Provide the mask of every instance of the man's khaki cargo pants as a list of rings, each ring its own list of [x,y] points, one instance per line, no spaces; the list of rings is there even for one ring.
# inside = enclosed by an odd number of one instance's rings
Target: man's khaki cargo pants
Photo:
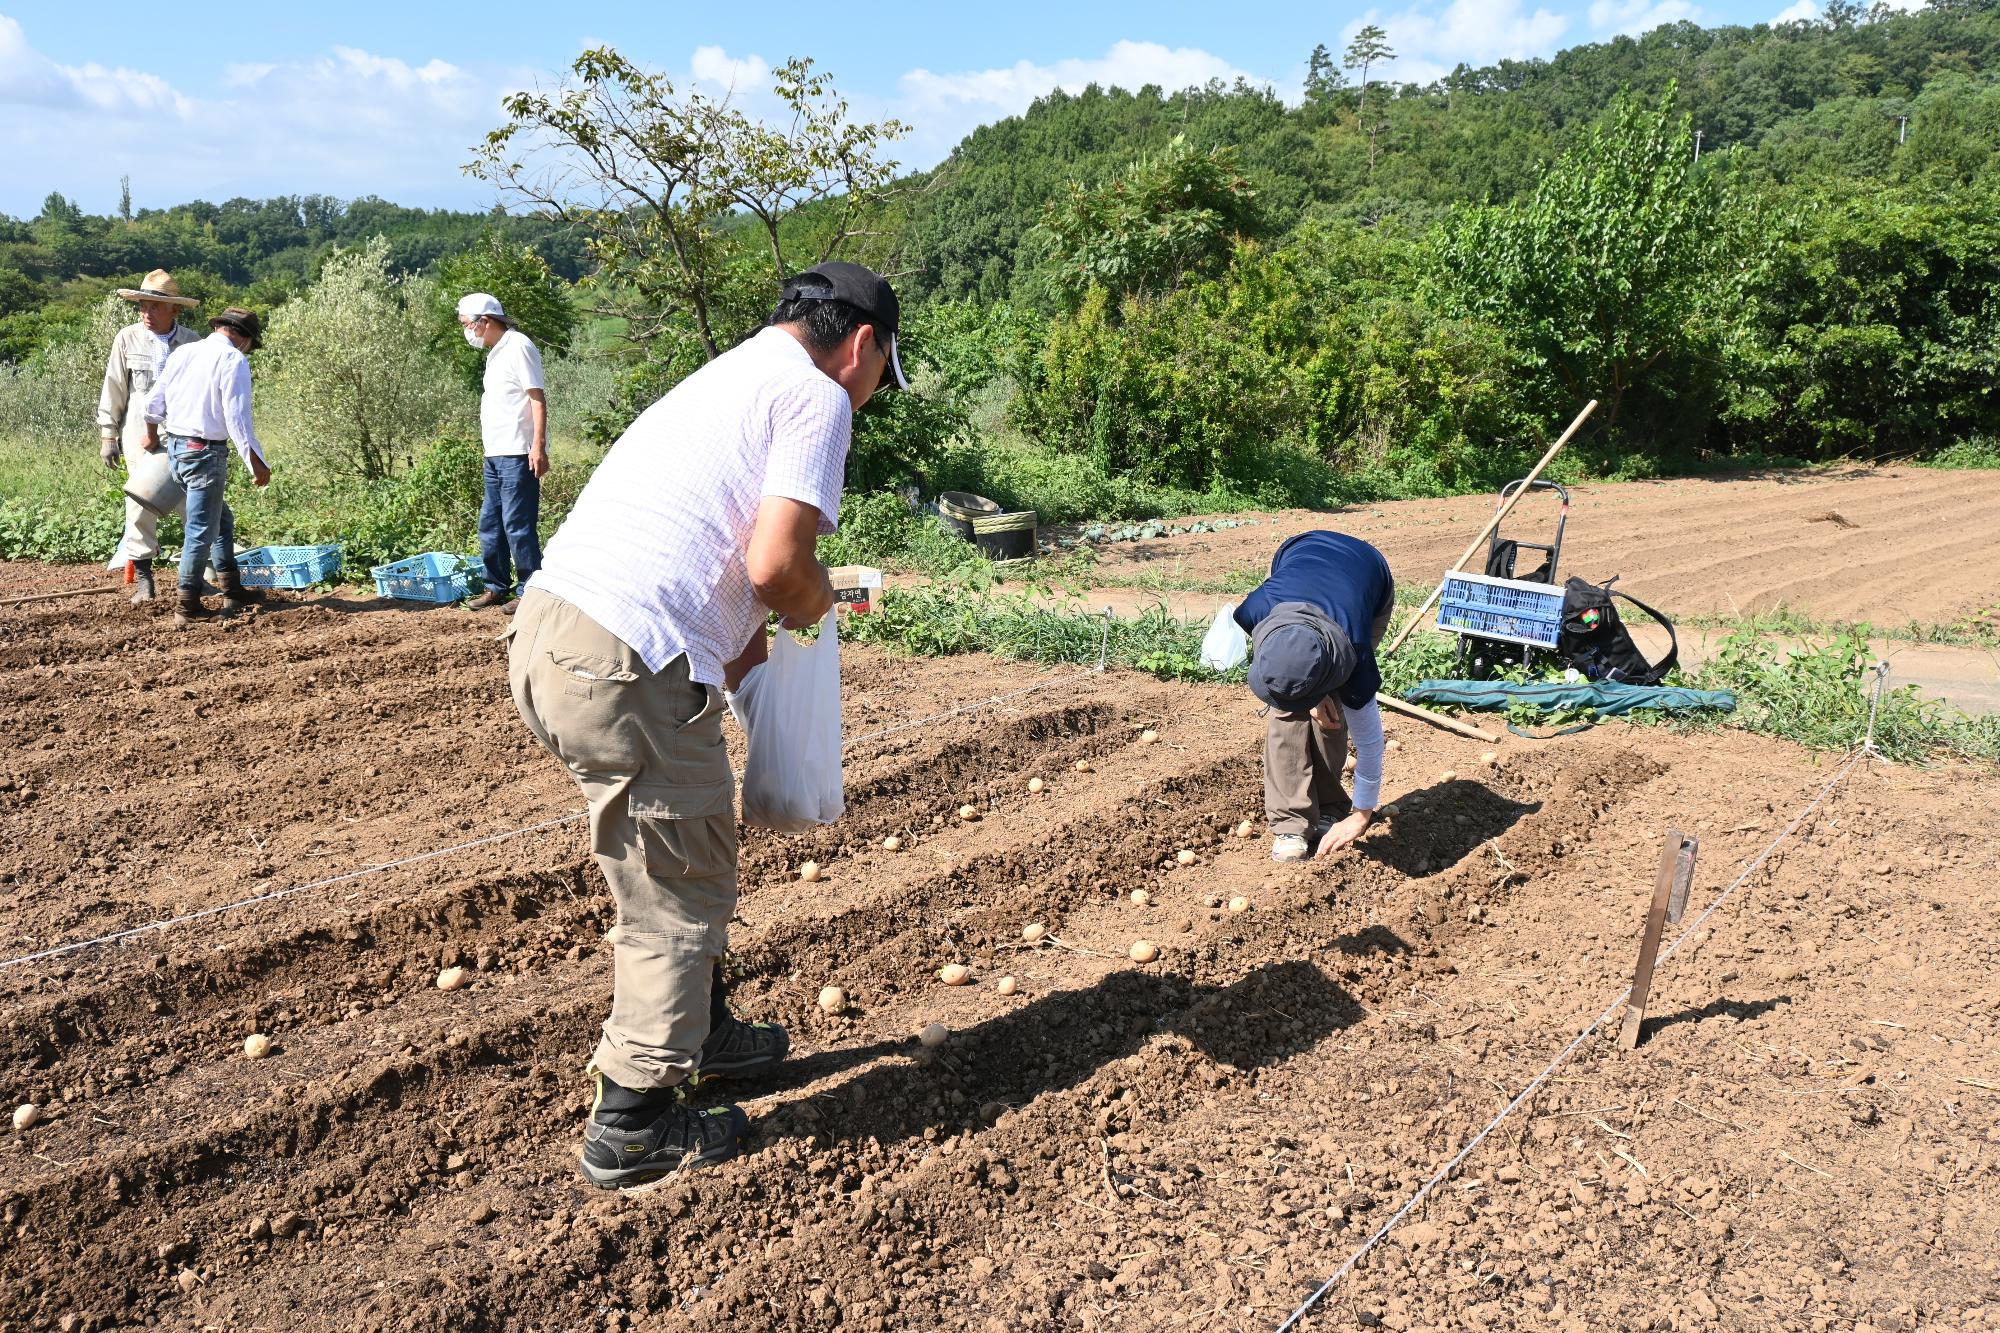
[[[691,682],[687,657],[679,656],[656,673],[626,644],[566,601],[532,587],[521,598],[510,632],[509,679],[515,705],[535,737],[568,768],[588,800],[591,848],[617,907],[613,1005],[592,1063],[611,1080],[633,1090],[673,1086],[690,1076],[710,1029],[712,968],[724,952],[738,892],[734,781],[720,725],[725,704],[719,689]]]

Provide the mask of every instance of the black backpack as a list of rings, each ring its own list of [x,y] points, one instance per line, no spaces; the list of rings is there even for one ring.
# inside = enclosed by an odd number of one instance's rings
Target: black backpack
[[[1655,686],[1677,666],[1677,638],[1669,618],[1637,599],[1611,588],[1617,576],[1600,586],[1573,576],[1566,583],[1557,654],[1589,680]],[[1613,598],[1622,598],[1657,619],[1669,635],[1669,649],[1663,661],[1653,665],[1638,649],[1614,605]]]

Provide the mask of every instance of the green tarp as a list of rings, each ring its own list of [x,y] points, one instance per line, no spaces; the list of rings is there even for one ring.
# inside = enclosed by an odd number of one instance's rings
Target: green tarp
[[[1424,680],[1403,696],[1413,703],[1444,704],[1471,709],[1503,709],[1517,702],[1529,703],[1547,712],[1568,708],[1590,708],[1601,716],[1613,716],[1636,710],[1690,711],[1702,709],[1733,711],[1737,702],[1734,693],[1669,686],[1643,686],[1611,682],[1563,681],[1518,684],[1493,681],[1453,680]]]

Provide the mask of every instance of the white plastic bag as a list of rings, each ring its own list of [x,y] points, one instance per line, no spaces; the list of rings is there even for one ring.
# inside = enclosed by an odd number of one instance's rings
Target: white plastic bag
[[[1247,659],[1249,639],[1233,618],[1237,603],[1231,602],[1224,604],[1217,614],[1205,636],[1200,655],[1203,663],[1217,672],[1227,671],[1243,663]]]
[[[752,669],[726,701],[749,739],[742,786],[742,816],[746,824],[788,833],[836,821],[844,811],[839,658],[835,610],[821,622],[816,642],[806,643],[780,628],[767,661]]]

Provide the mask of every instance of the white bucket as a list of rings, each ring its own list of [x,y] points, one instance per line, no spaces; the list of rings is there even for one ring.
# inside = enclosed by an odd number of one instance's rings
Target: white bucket
[[[123,488],[125,496],[160,518],[181,512],[185,504],[185,488],[172,477],[169,455],[163,450],[157,453],[140,452],[135,455],[128,455],[128,478]]]

